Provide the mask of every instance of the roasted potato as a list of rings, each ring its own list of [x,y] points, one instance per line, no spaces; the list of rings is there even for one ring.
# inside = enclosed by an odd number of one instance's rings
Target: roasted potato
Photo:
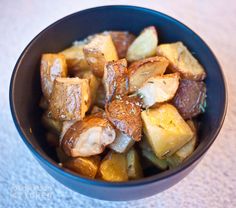
[[[60,136],[60,141],[62,139],[67,131],[76,121],[77,120],[72,120],[68,121],[63,121],[62,124],[62,128]]]
[[[42,122],[43,126],[49,130],[58,135],[61,133],[62,127],[62,122],[58,120],[54,119],[50,117],[50,113],[46,112],[42,115]]]
[[[135,61],[156,55],[156,49],[158,42],[157,32],[154,26],[150,26],[150,27],[145,28],[140,34],[133,42],[129,47],[127,52],[127,56],[126,57],[129,62],[131,62]]]
[[[67,120],[82,120],[85,115],[85,114],[89,108],[90,101],[91,97],[90,92],[89,83],[87,79],[71,78],[57,78],[55,81],[51,97],[49,108],[52,118],[62,120],[62,121]]]
[[[153,57],[152,57],[144,59],[134,62],[130,65],[128,69],[129,75],[129,89],[130,93],[132,93],[139,89],[143,84],[146,80],[154,76],[159,75],[163,75],[169,63],[169,62],[166,58],[157,56]]]
[[[67,65],[68,67],[69,73],[73,75],[77,72],[83,70],[88,70],[89,68],[89,66],[85,58],[83,51],[83,49],[85,45],[85,43],[80,43],[82,44],[77,44],[70,47],[66,49],[59,53],[62,54],[65,56]]]
[[[157,48],[157,54],[166,57],[170,62],[170,69],[175,72],[180,72],[183,78],[195,80],[203,80],[206,76],[204,69],[199,63],[192,55],[186,47],[182,42],[175,42],[177,43],[163,44],[159,45]]]
[[[142,97],[143,105],[145,108],[150,107],[156,104],[164,102],[171,100],[174,96],[178,88],[179,84],[179,73],[171,73],[173,74],[160,75],[149,78],[144,84],[138,91],[138,96]]]
[[[106,146],[112,143],[115,139],[116,133],[114,129],[107,119],[105,119],[102,115],[97,113],[84,118],[82,121],[78,121],[73,124],[66,132],[64,136],[61,141],[61,146],[67,155],[73,157],[77,157],[79,156],[86,157],[102,153]]]
[[[114,142],[109,145],[109,148],[119,153],[124,153],[126,152],[134,145],[135,141],[129,136],[125,134],[124,134],[118,130],[117,130],[116,134],[116,138],[115,138]]]
[[[114,100],[110,103],[106,105],[105,109],[107,117],[108,118],[110,122],[112,122],[115,127],[123,133],[126,134],[132,138],[133,140],[138,141],[141,139],[141,134],[142,124],[141,115],[140,117],[141,111],[140,104],[138,99],[134,97],[124,97],[120,99]]]
[[[98,174],[99,178],[104,179],[102,180],[113,182],[117,182],[128,181],[127,161],[126,155],[127,154],[120,154],[112,151],[108,153],[102,161],[100,165]]]
[[[100,161],[100,157],[98,156],[92,156],[90,157],[80,157],[72,158],[63,163],[63,167],[67,168],[74,171],[75,172],[81,175],[85,176],[89,178],[95,178],[96,175],[99,167]]]
[[[41,85],[43,94],[46,99],[49,100],[52,92],[54,81],[57,77],[66,77],[67,75],[67,68],[65,56],[61,54],[43,54],[41,58],[40,72],[41,80]]]
[[[91,41],[91,42],[86,45],[83,50],[84,52],[85,57],[90,68],[96,76],[100,77],[101,79],[103,76],[103,74],[105,63],[109,61],[118,60],[117,52],[112,40],[111,36],[107,34],[107,35],[102,34],[100,35],[96,35]]]
[[[129,87],[128,78],[127,61],[124,59],[123,59],[116,61],[108,62],[105,64],[103,80],[104,87],[106,94],[106,102],[108,102],[110,101],[117,96],[123,96],[127,94],[128,94]]]
[[[206,104],[206,87],[204,82],[200,81],[200,82],[192,80],[181,80],[180,83],[179,87],[173,101],[174,106],[176,107],[184,119],[188,119],[194,117],[203,112],[205,112]]]
[[[167,103],[153,109],[147,109],[141,113],[142,118],[144,127],[144,132],[154,152],[159,159],[163,159],[170,156],[192,139],[194,134],[189,126],[183,119],[178,112],[176,108],[172,105]]]
[[[128,176],[129,179],[138,179],[143,177],[143,173],[139,157],[137,151],[136,152],[135,148],[131,148],[127,154]]]
[[[125,58],[128,48],[131,44],[134,41],[135,37],[134,35],[126,31],[110,31],[108,32],[104,32],[110,34],[114,44],[117,51],[117,52],[119,59]]]

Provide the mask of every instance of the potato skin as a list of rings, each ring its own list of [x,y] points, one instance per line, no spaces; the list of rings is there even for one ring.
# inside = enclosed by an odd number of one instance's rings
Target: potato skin
[[[188,80],[184,79],[180,81],[179,87],[173,101],[174,106],[176,107],[184,119],[188,119],[194,117],[203,112],[205,108],[206,96],[206,87],[204,82],[200,82],[192,80]]]
[[[141,139],[142,126],[141,113],[140,101],[138,98],[132,97],[123,97],[123,98],[115,100],[106,105],[105,109],[107,117],[108,118],[110,122],[112,122],[115,127],[123,133],[126,134],[136,141],[140,141]]]
[[[120,59],[122,60],[114,61],[106,63],[104,70],[103,82],[106,94],[106,102],[107,102],[111,101],[114,97],[119,96],[123,96],[127,94],[128,94],[129,87],[128,78],[127,61],[124,59]]]
[[[138,154],[136,150],[134,149],[136,148],[132,148],[128,151],[127,156],[127,161],[128,165],[127,163],[128,175],[129,179],[138,179],[143,177],[143,173],[142,168],[140,163],[140,159]]]
[[[114,44],[116,48],[119,59],[125,58],[128,48],[132,43],[136,37],[132,34],[126,31],[109,31],[108,33],[110,34]]]
[[[41,85],[43,94],[46,99],[49,100],[52,92],[54,81],[57,77],[66,77],[67,75],[67,66],[65,56],[61,54],[43,54],[41,58],[40,72],[41,80]]]

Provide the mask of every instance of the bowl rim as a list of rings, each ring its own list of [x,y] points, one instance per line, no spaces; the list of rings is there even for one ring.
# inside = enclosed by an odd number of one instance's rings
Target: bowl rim
[[[210,48],[203,39],[187,26],[174,18],[161,12],[157,11],[147,8],[137,6],[125,5],[108,5],[106,6],[102,6],[94,7],[72,13],[58,20],[51,24],[39,33],[30,41],[21,54],[17,61],[13,70],[10,82],[9,93],[10,108],[13,120],[19,134],[21,138],[39,162],[41,162],[47,165],[47,167],[65,176],[83,183],[97,186],[110,187],[116,188],[136,186],[158,182],[165,180],[189,168],[193,164],[195,163],[204,155],[215,140],[219,133],[223,125],[227,110],[228,102],[228,97],[226,81],[221,67],[216,57]],[[29,142],[27,137],[24,133],[19,123],[18,117],[16,115],[15,104],[13,101],[13,94],[15,82],[16,74],[27,51],[30,47],[32,45],[36,42],[39,37],[58,24],[59,24],[67,19],[74,17],[72,16],[81,15],[98,10],[109,9],[109,8],[124,9],[128,9],[137,11],[142,11],[148,13],[152,13],[157,14],[161,17],[167,19],[172,22],[185,29],[192,33],[192,35],[199,39],[209,50],[218,66],[220,75],[222,77],[224,89],[224,108],[221,117],[219,125],[216,130],[213,134],[213,136],[209,138],[209,142],[199,150],[198,154],[194,155],[188,160],[184,163],[178,167],[174,169],[165,171],[148,177],[136,180],[124,182],[108,182],[96,179],[91,179],[84,177],[69,170],[61,167],[54,161],[48,156],[45,153],[43,154],[38,150]]]

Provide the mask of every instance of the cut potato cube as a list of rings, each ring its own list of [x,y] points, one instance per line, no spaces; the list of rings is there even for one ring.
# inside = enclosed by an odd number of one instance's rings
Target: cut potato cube
[[[106,94],[106,102],[108,102],[110,101],[117,96],[123,96],[127,94],[128,94],[129,87],[128,82],[129,81],[128,78],[127,61],[124,59],[123,59],[116,61],[108,62],[105,64],[103,80],[103,82]]]
[[[63,120],[82,120],[89,107],[90,91],[89,87],[89,83],[87,79],[71,78],[57,78],[55,81],[53,90],[49,107],[49,111],[51,112],[51,116],[56,119]]]
[[[112,143],[115,139],[116,133],[114,129],[107,119],[104,118],[102,114],[97,113],[84,118],[82,121],[78,121],[73,124],[66,132],[62,139],[60,144],[65,153],[69,156],[74,157],[83,156],[81,157],[86,157],[99,154],[103,152],[106,146]]]
[[[67,65],[69,69],[70,74],[73,74],[77,72],[78,71],[84,70],[88,70],[89,68],[89,66],[86,60],[83,51],[83,47],[84,49],[85,44],[76,44],[78,45],[74,45],[66,49],[59,53],[62,54],[65,56]]]
[[[156,76],[148,79],[144,84],[138,91],[138,95],[142,98],[144,105],[145,108],[153,106],[153,105],[171,100],[174,96],[178,88],[179,84],[179,73],[175,73],[171,74],[168,74],[160,76]]]
[[[62,126],[62,128],[60,136],[60,141],[62,139],[67,131],[76,121],[75,120],[72,120],[68,121],[63,121]]]
[[[98,176],[105,181],[116,182],[128,181],[127,161],[126,154],[122,154],[116,153],[111,151],[111,152],[108,153],[103,160],[100,165]]]
[[[58,135],[61,133],[62,127],[62,122],[58,120],[54,119],[50,117],[49,118],[49,113],[47,112],[45,112],[42,117],[42,123],[46,129],[47,128],[50,132],[51,131]]]
[[[182,42],[175,42],[177,43],[163,44],[159,45],[157,48],[157,54],[166,57],[170,62],[170,67],[172,71],[176,72],[180,72],[183,78],[197,80],[203,80],[206,76],[204,69],[199,63],[193,56]]]
[[[130,62],[136,61],[142,59],[156,55],[156,49],[158,42],[157,32],[154,26],[150,26],[150,27],[145,28],[140,34],[133,42],[128,49],[126,59]]]
[[[101,78],[103,77],[104,67],[106,62],[116,60],[118,60],[117,52],[110,35],[106,35],[102,34],[104,35],[96,35],[91,41],[91,42],[86,45],[83,50],[84,52],[85,57],[91,69],[95,75]]]
[[[63,167],[65,167],[81,175],[85,176],[89,178],[95,178],[96,175],[99,167],[100,161],[100,157],[98,156],[93,156],[91,157],[82,157],[72,158],[63,163]]]
[[[44,96],[47,100],[49,100],[52,92],[54,81],[57,77],[66,77],[67,75],[67,68],[65,56],[61,54],[43,54],[41,60],[40,70],[41,82],[42,91]]]
[[[134,41],[135,37],[134,35],[126,31],[108,31],[110,32],[105,32],[105,34],[107,33],[111,35],[113,42],[116,48],[119,59],[125,58],[128,48],[131,44]]]
[[[142,168],[139,157],[137,151],[133,148],[131,148],[127,154],[127,159],[128,171],[128,175],[129,179],[138,179],[143,177],[143,173]]]
[[[163,159],[170,156],[192,139],[194,134],[189,126],[183,119],[180,115],[177,110],[173,105],[169,104],[164,104],[159,107],[154,109],[148,109],[142,112],[141,114],[144,126],[144,132],[147,138],[150,145],[151,145],[154,152],[159,159]]]
[[[109,145],[109,148],[119,153],[123,153],[126,152],[134,145],[135,141],[129,136],[119,131],[117,131],[115,141]]]
[[[162,75],[165,73],[166,69],[169,64],[169,62],[166,58],[157,56],[153,57],[152,57],[140,60],[132,63],[128,69],[129,73],[129,89],[130,93],[132,93],[139,89],[143,84],[146,80],[154,76],[158,75]]]

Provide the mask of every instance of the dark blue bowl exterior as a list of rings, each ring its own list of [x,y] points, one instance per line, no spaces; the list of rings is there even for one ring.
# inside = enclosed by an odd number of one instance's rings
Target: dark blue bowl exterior
[[[215,57],[207,45],[192,31],[184,25],[176,20],[161,13],[148,9],[130,6],[106,6],[86,10],[70,15],[58,21],[47,28],[38,35],[26,48],[19,59],[13,72],[10,88],[10,102],[13,118],[16,126],[23,140],[33,154],[39,162],[47,171],[52,176],[66,186],[82,194],[96,198],[107,200],[132,200],[146,197],[162,191],[175,184],[188,174],[196,165],[213,142],[218,134],[223,122],[225,116],[227,104],[227,96],[223,74]],[[41,54],[49,52],[57,52],[70,45],[72,41],[82,39],[89,35],[107,30],[127,30],[137,34],[145,27],[153,24],[158,29],[159,43],[181,41],[186,45],[205,68],[207,72],[207,77],[206,82],[208,93],[207,102],[208,106],[205,114],[200,117],[201,126],[199,134],[200,142],[192,157],[174,170],[169,170],[153,176],[139,180],[121,183],[110,183],[97,180],[91,180],[77,175],[67,170],[60,168],[55,161],[55,154],[47,146],[45,142],[43,129],[40,123],[40,117],[41,113],[38,107],[38,103],[41,95],[39,76],[39,65]],[[32,129],[33,133],[31,133],[30,128]]]

